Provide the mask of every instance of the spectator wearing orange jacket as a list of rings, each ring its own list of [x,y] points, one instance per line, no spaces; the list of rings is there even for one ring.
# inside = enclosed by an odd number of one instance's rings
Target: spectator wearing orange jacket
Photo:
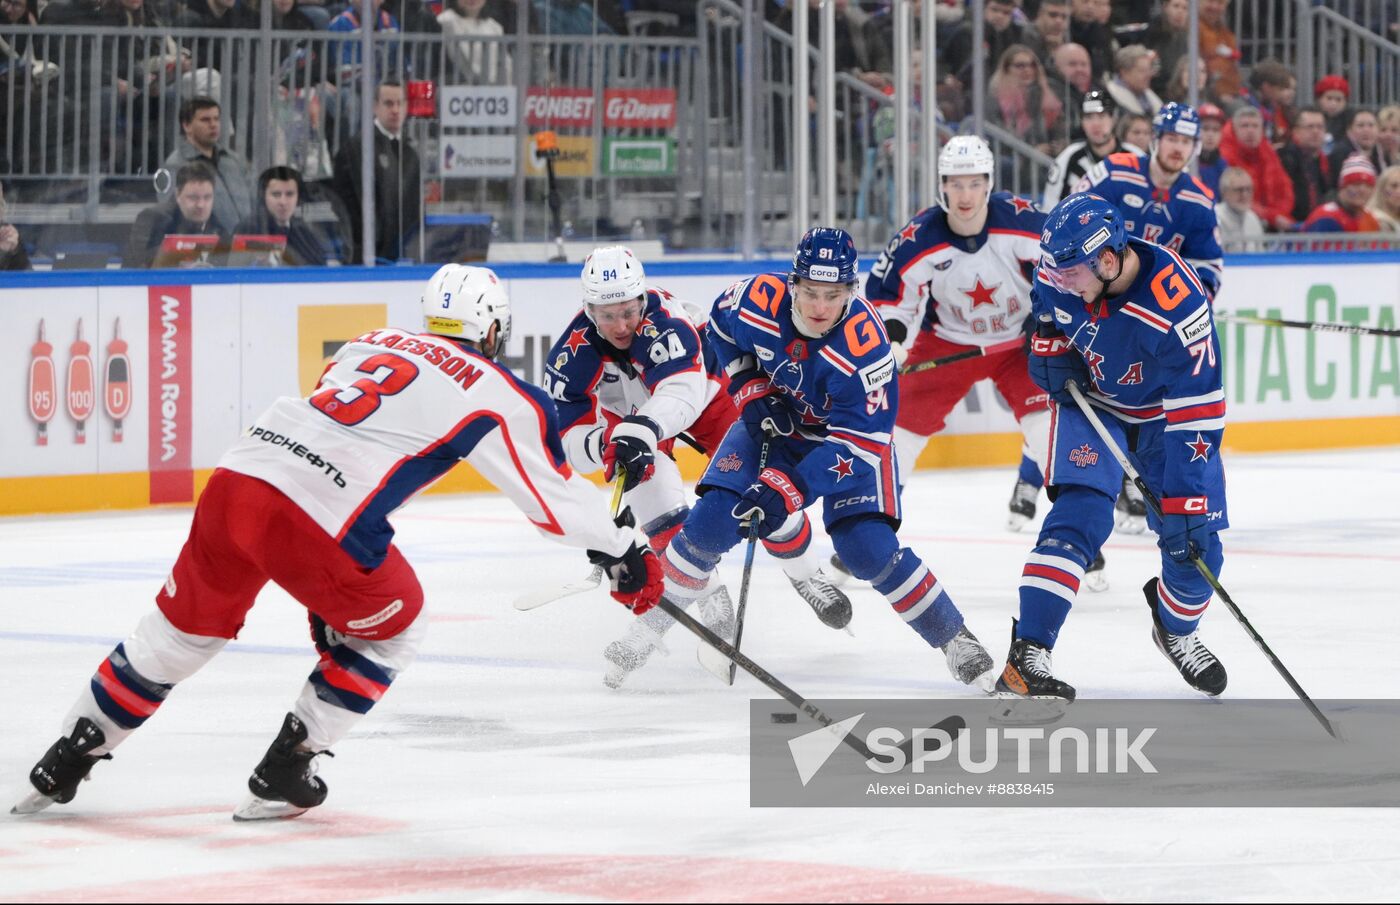
[[[1245,170],[1250,174],[1255,187],[1253,209],[1267,226],[1279,231],[1293,229],[1295,222],[1291,215],[1294,203],[1293,185],[1276,152],[1264,139],[1263,121],[1258,109],[1243,104],[1235,112],[1223,131],[1220,148],[1221,155],[1228,164]]]
[[[1227,0],[1199,0],[1199,37],[1200,55],[1206,62],[1209,73],[1214,79],[1214,89],[1218,97],[1228,101],[1242,94],[1243,81],[1239,66],[1240,53],[1238,47],[1238,39],[1226,20]]]

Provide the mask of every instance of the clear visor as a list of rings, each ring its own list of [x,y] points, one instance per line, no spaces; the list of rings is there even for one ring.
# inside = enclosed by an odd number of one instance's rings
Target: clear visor
[[[638,297],[627,301],[603,305],[586,304],[590,318],[600,327],[608,327],[623,324],[631,324],[640,320],[644,304],[642,298]]]

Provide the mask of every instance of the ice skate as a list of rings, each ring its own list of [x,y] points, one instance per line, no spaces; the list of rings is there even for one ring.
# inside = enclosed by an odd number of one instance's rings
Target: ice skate
[[[1104,571],[1105,561],[1102,552],[1099,552],[1086,570],[1083,585],[1089,590],[1095,592],[1104,592],[1110,588]]]
[[[30,771],[29,778],[32,790],[11,808],[13,815],[27,815],[39,812],[53,804],[66,804],[74,798],[80,782],[89,778],[89,773],[98,760],[111,759],[111,754],[93,755],[87,753],[105,744],[105,734],[91,719],[84,717],[78,719],[73,731],[69,736],[58,739]]]
[[[1115,504],[1115,522],[1116,530],[1128,534],[1140,534],[1146,531],[1146,503],[1140,491],[1134,483],[1125,476],[1120,493]]]
[[[673,619],[660,609],[652,609],[643,615],[632,620],[625,635],[621,638],[608,644],[603,653],[609,665],[604,681],[606,686],[613,689],[621,687],[631,673],[644,666],[654,651],[669,654],[662,641],[663,633],[675,624]]]
[[[722,585],[715,592],[699,601],[701,621],[716,634],[731,644],[735,641],[737,621],[732,600],[726,587]],[[697,645],[697,659],[700,665],[726,685],[732,685],[731,660],[703,640]]]
[[[829,563],[830,568],[822,570],[828,582],[832,587],[839,588],[843,587],[855,578],[838,555],[833,553],[830,558]]]
[[[330,751],[316,752],[302,747],[308,736],[305,726],[294,714],[288,713],[279,734],[249,779],[248,784],[251,795],[234,811],[233,820],[248,821],[296,817],[323,802],[328,794],[327,784],[316,776],[316,758],[323,754],[332,756]]]
[[[1039,488],[1023,480],[1018,480],[1013,489],[1013,494],[1008,505],[1008,511],[1007,530],[1014,532],[1018,532],[1028,523],[1035,518],[1037,500],[1039,493]]]
[[[949,670],[956,679],[964,684],[974,686],[988,694],[992,691],[995,674],[994,661],[973,634],[964,626],[941,648],[945,655]]]
[[[788,576],[789,581],[797,592],[811,607],[823,624],[837,630],[846,629],[852,619],[852,607],[849,599],[828,577],[824,570],[820,569],[806,579],[800,580]]]
[[[1189,685],[1207,695],[1218,696],[1226,689],[1228,678],[1224,666],[1202,642],[1198,630],[1185,635],[1175,635],[1167,632],[1158,612],[1158,578],[1153,577],[1143,588],[1152,612],[1154,624],[1152,634],[1154,642],[1158,648],[1175,666]]]
[[[1061,699],[1071,703],[1075,698],[1075,688],[1053,677],[1052,650],[1033,640],[1016,637],[1017,620],[1013,619],[1012,641],[1007,662],[995,686],[997,694],[1040,699],[1044,698]]]

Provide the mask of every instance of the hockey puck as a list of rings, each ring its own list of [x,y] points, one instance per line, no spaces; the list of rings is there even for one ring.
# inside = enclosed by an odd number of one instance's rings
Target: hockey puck
[[[797,719],[797,714],[784,712],[775,712],[770,715],[771,722],[777,724],[787,724],[796,723]]]

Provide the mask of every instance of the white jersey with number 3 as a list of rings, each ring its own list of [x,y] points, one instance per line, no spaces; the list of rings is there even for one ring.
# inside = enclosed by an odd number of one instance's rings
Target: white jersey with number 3
[[[381,563],[394,533],[387,516],[463,459],[508,496],[540,531],[568,545],[622,555],[631,544],[631,534],[609,520],[599,491],[567,466],[555,421],[554,405],[544,393],[478,352],[437,336],[386,328],[360,336],[340,349],[309,399],[279,398],[219,461],[218,466],[258,478],[281,490],[366,567]]]

